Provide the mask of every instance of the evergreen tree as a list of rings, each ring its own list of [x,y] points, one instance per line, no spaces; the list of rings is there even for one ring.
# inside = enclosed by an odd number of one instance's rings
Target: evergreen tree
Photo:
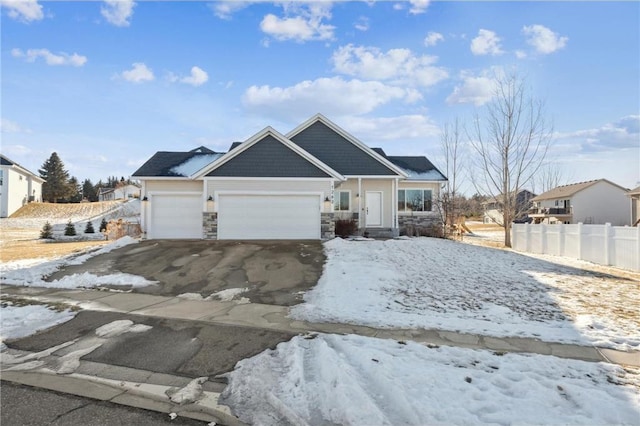
[[[88,221],[85,228],[84,232],[85,234],[90,233],[92,234],[96,232],[95,231],[93,225],[91,221]]]
[[[71,192],[69,184],[69,175],[67,170],[65,170],[63,163],[56,152],[51,154],[49,159],[44,162],[41,169],[39,169],[40,177],[46,181],[42,187],[42,196],[44,201],[56,202],[60,199],[70,196]]]
[[[77,235],[76,231],[75,226],[71,221],[71,219],[70,218],[66,226],[65,227],[64,235],[67,236],[73,236]]]
[[[40,233],[40,238],[43,239],[53,239],[53,229],[50,223],[47,221],[44,225]]]
[[[72,203],[79,203],[82,199],[82,188],[77,178],[75,177],[71,177],[68,182],[69,188],[69,192],[68,201]]]
[[[100,224],[99,232],[106,232],[108,223],[107,222],[105,218],[103,218]]]
[[[82,196],[89,201],[92,202],[98,201],[98,196],[95,188],[90,179],[86,179],[83,181],[82,188]]]

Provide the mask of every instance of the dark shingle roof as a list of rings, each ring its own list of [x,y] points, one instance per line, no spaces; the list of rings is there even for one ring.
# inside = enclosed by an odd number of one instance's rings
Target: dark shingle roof
[[[289,139],[295,143],[315,157],[342,175],[397,176],[398,174],[327,126],[323,123],[318,121]]]
[[[446,181],[447,179],[442,172],[441,172],[424,156],[386,156],[387,159],[397,166],[405,171],[409,175],[407,180],[423,180]]]
[[[135,172],[134,172],[132,176],[143,177],[147,176],[168,177],[182,177],[182,175],[170,170],[198,156],[210,156],[213,154],[217,154],[221,155],[223,153],[217,153],[206,148],[204,149],[208,152],[199,152],[200,147],[195,150],[187,152],[173,152],[161,151],[156,153]]]
[[[15,164],[10,160],[4,156],[2,155],[0,155],[0,165],[4,165],[11,166]]]
[[[283,144],[271,135],[267,135],[256,143],[240,153],[235,157],[210,172],[206,176],[245,177],[330,177],[327,173]]]

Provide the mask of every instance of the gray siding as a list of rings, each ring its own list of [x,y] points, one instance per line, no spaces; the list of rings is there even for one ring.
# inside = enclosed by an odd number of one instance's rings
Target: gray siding
[[[326,178],[330,176],[313,164],[280,142],[269,134],[264,138],[234,158],[206,175],[212,177],[295,177]]]
[[[322,123],[316,122],[301,132],[291,138],[291,140],[324,163],[341,174],[345,175],[396,176],[396,173]]]

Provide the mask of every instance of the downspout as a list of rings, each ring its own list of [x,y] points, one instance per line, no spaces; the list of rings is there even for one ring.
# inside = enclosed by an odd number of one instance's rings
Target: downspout
[[[363,196],[362,192],[361,179],[362,178],[358,177],[358,225],[358,229],[362,229],[363,218],[362,217],[362,210],[361,201]]]

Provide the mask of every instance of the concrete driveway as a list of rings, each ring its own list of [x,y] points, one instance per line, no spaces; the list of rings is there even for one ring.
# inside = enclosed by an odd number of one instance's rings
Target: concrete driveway
[[[158,281],[158,285],[132,289],[137,293],[173,296],[188,293],[194,293],[207,297],[222,290],[237,289],[247,289],[236,295],[235,300],[244,297],[255,303],[289,306],[302,302],[302,293],[316,284],[321,275],[325,259],[320,241],[249,241],[151,240],[121,248],[105,254],[96,256],[81,265],[68,266],[49,277],[50,281],[74,273],[90,272],[100,276],[120,272],[142,276],[149,280]]]

